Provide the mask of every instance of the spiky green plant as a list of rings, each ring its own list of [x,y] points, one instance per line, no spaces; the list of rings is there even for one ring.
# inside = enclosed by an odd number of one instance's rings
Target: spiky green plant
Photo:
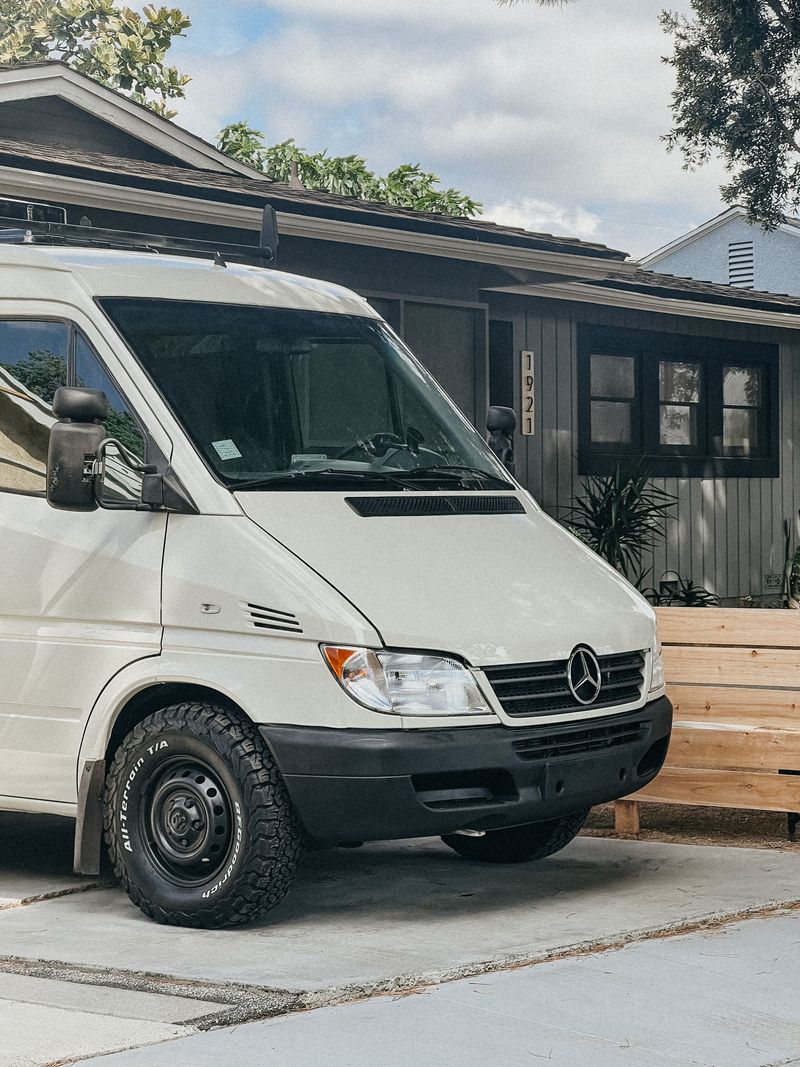
[[[577,496],[574,504],[565,509],[564,524],[612,566],[639,587],[646,573],[643,562],[645,555],[664,537],[666,520],[677,501],[674,496],[651,483],[649,474],[641,467],[626,470],[618,465],[611,475],[587,477],[582,494]]]

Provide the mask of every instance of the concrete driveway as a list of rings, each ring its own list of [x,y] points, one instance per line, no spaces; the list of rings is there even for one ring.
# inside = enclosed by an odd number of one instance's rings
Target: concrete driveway
[[[143,917],[119,890],[70,875],[71,825],[63,820],[0,814],[0,1067],[29,1067],[77,1061],[137,1065],[228,1063],[325,1064],[486,1063],[490,1038],[506,1064],[529,1063],[540,1057],[559,1063],[788,1063],[800,1050],[800,985],[795,976],[800,913],[800,860],[788,852],[578,838],[566,851],[536,866],[494,867],[465,862],[434,839],[309,854],[290,899],[259,925],[234,931],[202,932],[157,926]],[[705,1019],[701,1042],[687,1019]],[[113,1057],[86,1059],[120,1049],[139,1049]],[[355,1045],[342,1036],[363,1034]]]

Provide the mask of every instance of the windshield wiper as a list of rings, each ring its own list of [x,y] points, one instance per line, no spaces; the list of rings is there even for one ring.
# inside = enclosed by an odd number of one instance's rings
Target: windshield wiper
[[[467,466],[433,464],[409,469],[385,470],[326,468],[311,468],[282,472],[254,479],[249,479],[229,484],[232,491],[262,490],[286,488],[301,481],[312,486],[315,481],[326,483],[347,483],[362,488],[369,482],[382,488],[389,486],[400,486],[410,489],[419,489],[421,483],[434,482],[440,485],[457,485],[463,487],[467,480],[473,484],[477,478],[505,489],[513,488],[511,484],[488,472]]]
[[[412,483],[403,481],[404,471],[393,472],[359,469],[349,470],[338,468],[308,468],[300,470],[282,472],[274,475],[231,483],[229,487],[232,491],[253,490],[264,490],[272,488],[284,488],[297,482],[313,483],[317,479],[323,482],[345,482],[354,483],[361,488],[365,482],[376,482],[384,489],[388,483],[392,485],[400,484],[410,488],[417,488]]]
[[[467,480],[479,479],[493,483],[499,487],[506,489],[514,488],[512,484],[496,475],[478,468],[463,465],[447,464],[434,464],[416,467],[400,472],[402,476],[418,479],[430,476],[437,479],[444,479],[462,484]]]

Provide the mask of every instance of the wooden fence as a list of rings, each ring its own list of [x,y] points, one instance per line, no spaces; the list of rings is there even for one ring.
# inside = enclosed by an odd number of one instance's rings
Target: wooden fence
[[[615,828],[622,833],[639,832],[639,802],[656,802],[795,812],[800,810],[800,731],[800,611],[770,609],[658,608],[659,633],[663,644],[668,693],[674,708],[673,734],[664,769],[646,788],[615,805]]]

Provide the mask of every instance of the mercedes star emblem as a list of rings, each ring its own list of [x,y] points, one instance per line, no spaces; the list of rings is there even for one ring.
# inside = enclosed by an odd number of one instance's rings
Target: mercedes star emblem
[[[568,684],[571,692],[577,701],[583,705],[589,705],[597,699],[601,688],[601,671],[599,662],[594,652],[587,646],[577,646],[573,651],[569,659],[566,672]]]

